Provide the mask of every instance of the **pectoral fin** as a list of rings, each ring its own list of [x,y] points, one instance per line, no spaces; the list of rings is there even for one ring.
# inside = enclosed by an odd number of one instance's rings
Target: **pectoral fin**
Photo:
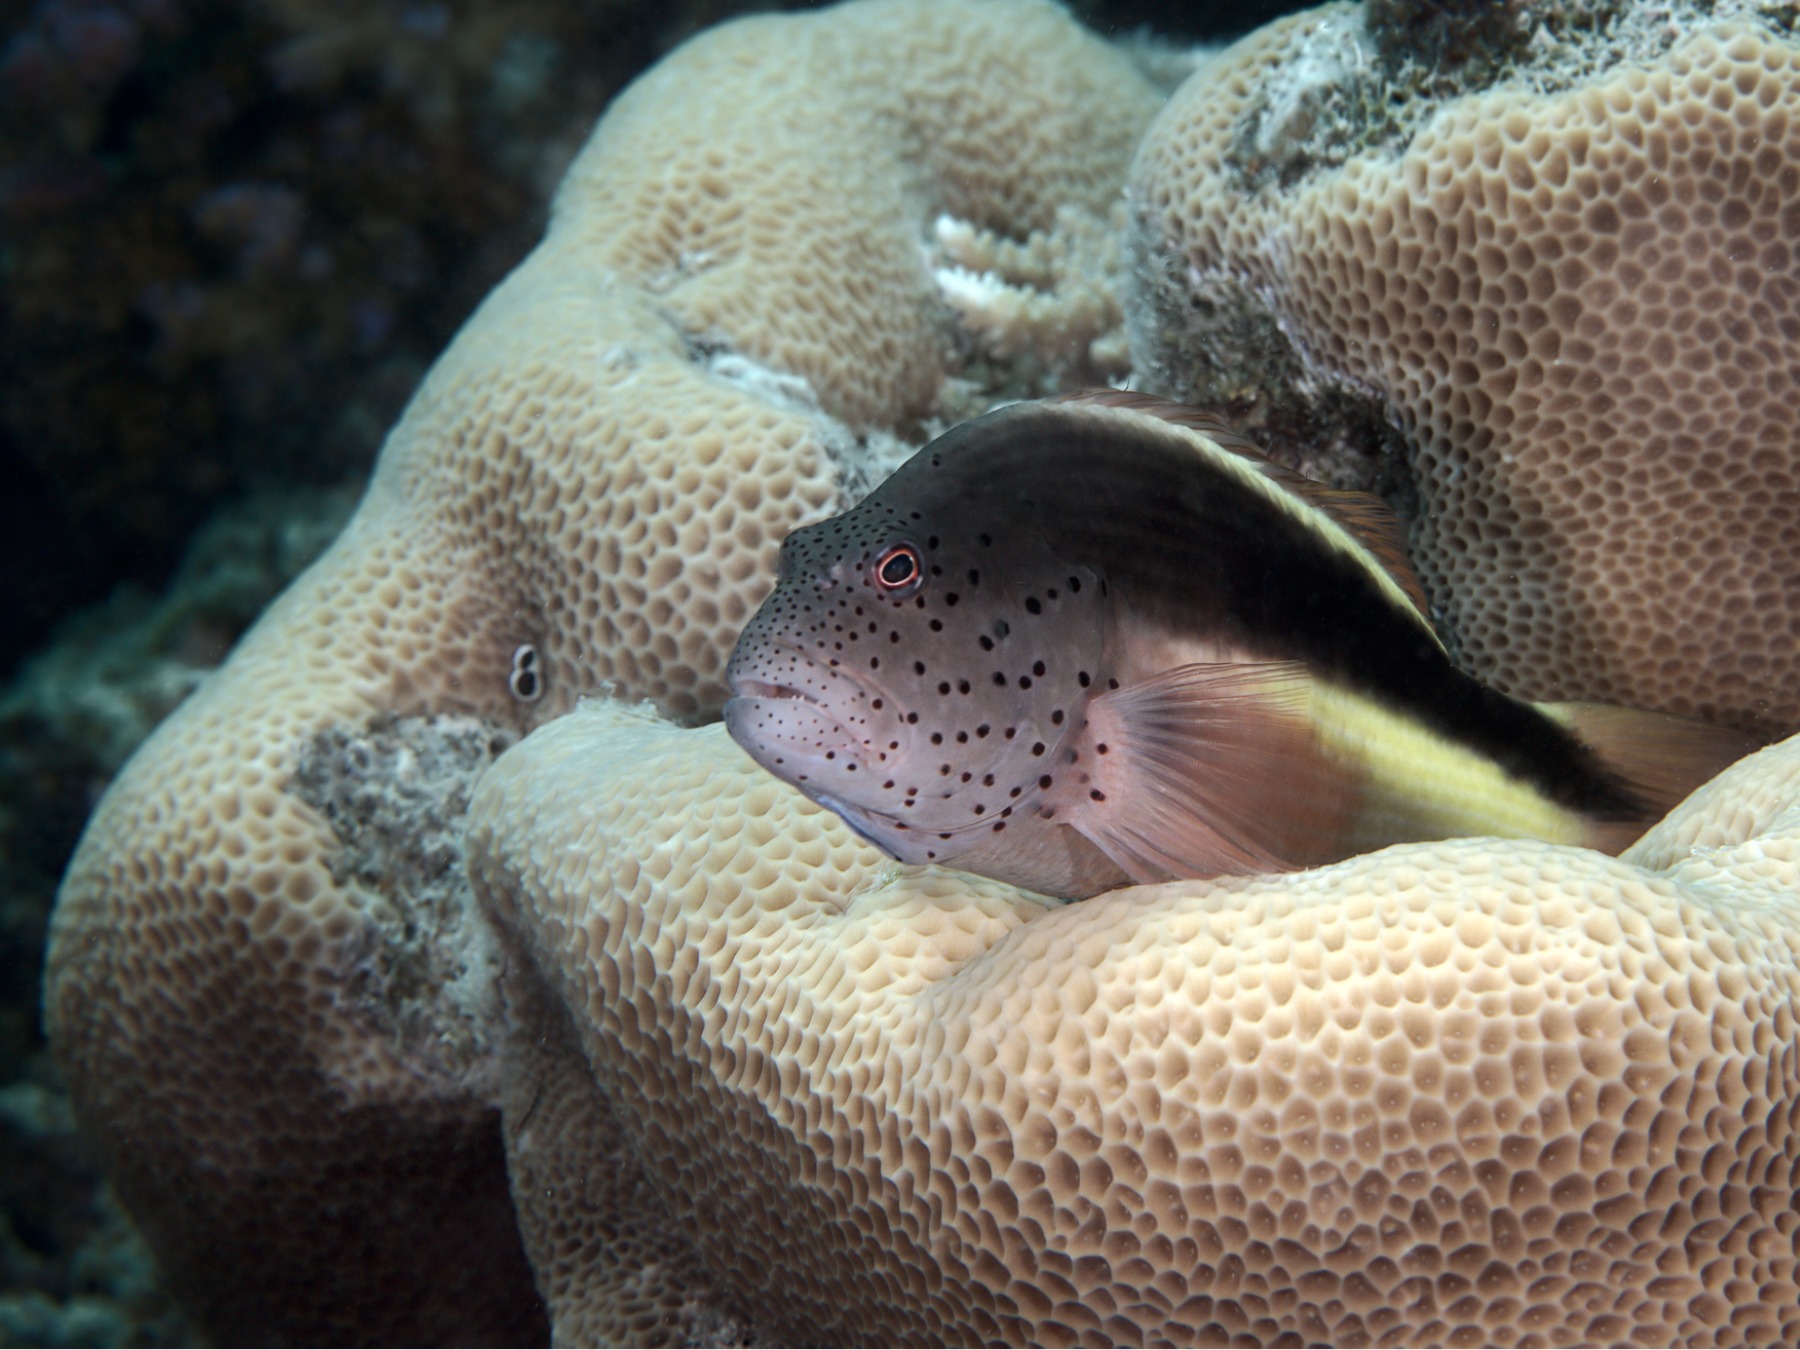
[[[1137,882],[1154,882],[1186,877],[1292,870],[1333,855],[1330,847],[1356,809],[1359,781],[1355,769],[1322,754],[1311,721],[1312,678],[1298,662],[1198,664],[1179,667],[1095,699],[1088,709],[1080,799],[1068,805],[1067,820]]]

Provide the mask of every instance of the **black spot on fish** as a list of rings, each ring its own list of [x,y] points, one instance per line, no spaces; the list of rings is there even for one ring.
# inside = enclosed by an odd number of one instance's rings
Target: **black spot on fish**
[[[1065,717],[1064,710],[1060,709],[1053,710],[1051,717],[1052,724],[1058,726],[1062,725]]]
[[[1040,677],[1046,675],[1046,664],[1041,660],[1034,662],[1032,670],[1033,675]]]
[[[993,773],[987,773],[982,780],[983,786],[990,787],[994,785],[995,779]]]
[[[938,684],[937,690],[940,696],[947,696],[951,690],[951,686],[948,681],[943,681]]]
[[[944,739],[942,733],[934,732],[930,738],[932,745],[941,745]]]
[[[923,676],[927,670],[924,662],[920,661],[914,661],[914,670],[916,675]]]
[[[980,543],[984,546],[991,546],[993,542],[992,536],[984,532],[978,535]]]
[[[1109,746],[1105,743],[1098,743],[1096,746],[1096,753],[1104,755],[1109,753]]]
[[[879,711],[884,707],[883,699],[877,698],[872,700],[871,705],[874,710]]]
[[[1033,615],[1041,614],[1042,610],[1041,604],[1036,597],[1027,597],[1024,603],[1026,610]]]
[[[960,694],[967,695],[971,693],[972,686],[968,680],[964,679],[958,681],[958,691]]]
[[[1041,742],[1034,742],[1030,752],[1032,756],[1037,757],[1042,755],[1046,751],[1046,746]]]
[[[1038,785],[1040,789],[1049,789],[1053,784],[1053,778],[1049,775],[1041,775],[1038,781]]]
[[[971,587],[979,587],[980,575],[978,569],[970,569],[967,574],[967,578]]]
[[[942,631],[943,625],[941,621],[935,618],[929,621],[929,626],[932,632],[937,632]]]
[[[1098,802],[1107,800],[1104,792],[1098,789],[1092,789],[1089,794],[1091,800]]]
[[[1022,690],[1026,690],[1032,687],[1032,679],[1028,676],[1021,676],[1018,680],[1018,687]]]
[[[1085,671],[1081,671],[1078,676],[1078,680],[1081,687],[1085,688],[1089,687],[1091,680],[1089,673]]]
[[[985,635],[981,635],[978,640],[980,646],[983,651],[993,651],[995,644],[993,639]]]
[[[977,726],[975,734],[979,738],[985,738],[990,734],[991,726],[985,723]]]
[[[996,686],[1003,687],[1007,685],[1007,680],[1003,672],[997,671],[993,673],[992,680]]]

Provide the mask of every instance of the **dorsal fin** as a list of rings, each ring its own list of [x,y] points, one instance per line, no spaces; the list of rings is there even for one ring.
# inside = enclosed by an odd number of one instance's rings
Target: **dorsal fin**
[[[1215,414],[1171,400],[1137,392],[1093,388],[1056,396],[1047,402],[1130,410],[1200,434],[1218,447],[1253,464],[1263,476],[1330,517],[1370,553],[1429,623],[1429,607],[1421,584],[1406,552],[1404,527],[1387,503],[1373,494],[1333,488],[1309,479],[1271,458],[1262,449]]]

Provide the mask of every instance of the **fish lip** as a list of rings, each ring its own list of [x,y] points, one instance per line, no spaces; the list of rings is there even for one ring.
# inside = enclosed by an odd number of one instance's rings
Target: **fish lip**
[[[797,700],[816,705],[818,701],[800,690],[786,685],[748,678],[731,681],[732,697],[780,701]]]
[[[867,671],[849,664],[829,665],[821,662],[801,647],[785,641],[775,640],[769,645],[790,655],[807,667],[818,671],[825,676],[844,679],[881,699],[904,716],[906,706],[887,685]],[[751,698],[797,699],[823,710],[826,706],[820,699],[792,686],[741,675],[731,676],[728,671],[728,685],[733,696]]]

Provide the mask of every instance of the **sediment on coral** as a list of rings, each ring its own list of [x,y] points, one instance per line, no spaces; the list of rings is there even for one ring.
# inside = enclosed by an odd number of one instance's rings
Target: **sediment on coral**
[[[292,793],[327,821],[340,846],[326,861],[334,884],[359,891],[370,899],[357,937],[340,948],[341,992],[350,1016],[366,1021],[417,1073],[479,1083],[494,1074],[498,954],[474,914],[463,857],[463,825],[474,783],[495,757],[517,739],[512,730],[477,719],[378,716],[368,725],[322,727],[301,750],[294,767]]]

